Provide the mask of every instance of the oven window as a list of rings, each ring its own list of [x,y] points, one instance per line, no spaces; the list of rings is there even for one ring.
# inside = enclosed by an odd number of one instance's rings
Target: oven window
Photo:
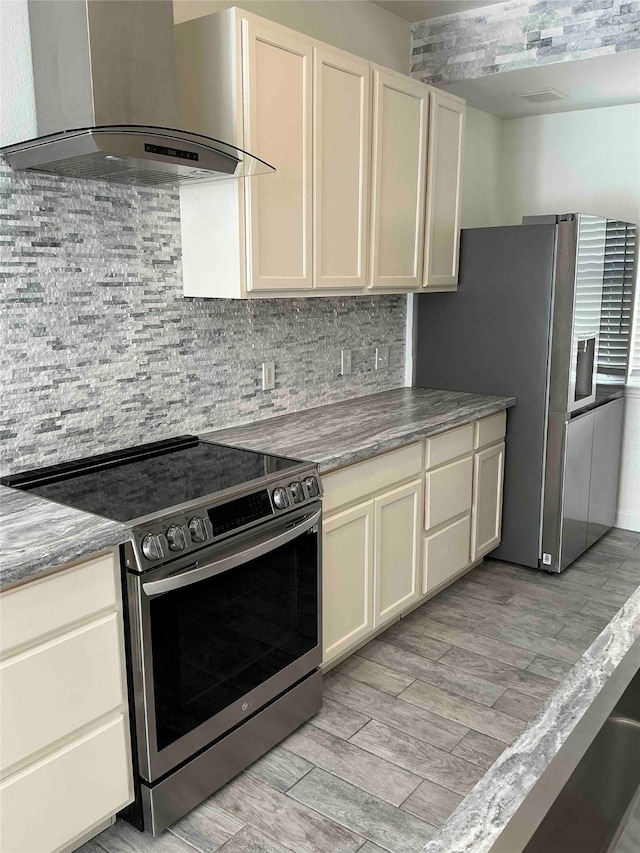
[[[182,737],[314,648],[318,642],[318,585],[317,533],[308,532],[273,552],[220,575],[152,599],[150,605],[157,744],[159,751]]]

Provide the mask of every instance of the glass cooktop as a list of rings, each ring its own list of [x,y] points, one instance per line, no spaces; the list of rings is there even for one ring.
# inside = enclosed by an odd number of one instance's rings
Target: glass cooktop
[[[143,445],[126,450],[89,457],[60,465],[47,467],[2,478],[0,483],[20,489],[74,508],[122,522],[163,512],[175,506],[193,501],[304,464],[296,460],[203,441],[194,436],[183,436],[175,439]]]

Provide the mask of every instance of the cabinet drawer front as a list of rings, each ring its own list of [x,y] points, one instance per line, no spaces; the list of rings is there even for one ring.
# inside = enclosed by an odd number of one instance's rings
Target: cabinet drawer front
[[[419,475],[422,468],[422,442],[417,442],[368,460],[338,470],[322,476],[324,492],[323,507],[325,513],[371,494],[382,491],[398,482]]]
[[[132,785],[128,742],[130,733],[124,715],[118,715],[116,719],[8,778],[0,787],[0,796],[2,803],[2,819],[0,833],[0,849],[12,853],[50,853],[69,843],[113,814],[132,800]]]
[[[423,593],[426,593],[443,583],[470,564],[470,540],[471,524],[470,515],[465,517],[429,536],[425,537],[424,544],[424,562]]]
[[[477,449],[491,445],[502,440],[505,435],[506,429],[506,412],[499,413],[476,422],[475,427],[475,448]]]
[[[425,510],[425,529],[429,529],[470,510],[472,503],[473,457],[469,456],[426,473]]]
[[[117,612],[5,660],[0,666],[0,689],[3,699],[3,711],[0,721],[2,747],[1,758],[2,771],[55,742],[121,705],[124,698],[124,686],[121,666],[120,623]]]
[[[3,654],[15,647],[34,640],[111,606],[115,606],[118,599],[118,577],[114,555],[109,554],[76,567],[8,591],[0,595],[0,646]]]
[[[426,439],[425,444],[426,448],[425,463],[427,469],[434,467],[461,456],[472,452],[474,437],[474,424],[471,423],[463,426]]]

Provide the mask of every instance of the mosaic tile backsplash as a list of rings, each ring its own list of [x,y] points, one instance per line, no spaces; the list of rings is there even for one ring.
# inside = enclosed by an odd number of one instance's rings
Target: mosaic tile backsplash
[[[172,189],[135,188],[35,174],[15,173],[0,160],[0,343],[1,351],[0,472],[5,474],[188,432],[196,433],[402,386],[404,381],[406,297],[396,296],[245,301],[185,299],[182,295],[178,193]],[[276,362],[276,390],[261,391],[261,362]],[[384,371],[374,371],[374,348],[382,343],[390,346],[390,366]],[[340,377],[340,349],[352,348],[352,375]]]
[[[640,48],[640,2],[619,0],[511,0],[503,3],[423,21],[412,25],[412,75],[425,82],[437,83],[482,77],[490,74],[557,62],[581,59]]]

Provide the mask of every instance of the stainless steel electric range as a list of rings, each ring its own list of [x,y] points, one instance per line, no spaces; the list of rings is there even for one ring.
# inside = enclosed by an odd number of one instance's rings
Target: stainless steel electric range
[[[157,835],[313,715],[321,706],[321,484],[315,464],[202,441],[190,435],[3,478],[3,483],[82,510],[129,524],[132,538],[122,549],[129,679],[137,800],[123,815],[136,826]]]

